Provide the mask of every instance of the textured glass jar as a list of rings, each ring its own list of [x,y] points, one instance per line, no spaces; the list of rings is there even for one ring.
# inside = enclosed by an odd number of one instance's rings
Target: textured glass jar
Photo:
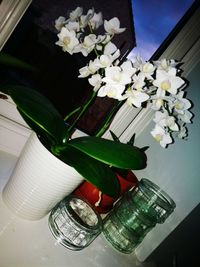
[[[167,193],[162,190],[159,186],[147,179],[143,178],[135,189],[136,190],[132,191],[130,195],[132,200],[137,206],[138,210],[148,214],[151,217],[156,217],[157,222],[159,223],[163,223],[174,210],[176,206],[175,203]]]
[[[105,218],[103,224],[103,234],[110,244],[119,251],[125,253],[131,253],[134,249],[143,239],[150,230],[158,223],[163,223],[167,218],[173,211],[175,207],[174,201],[162,190],[154,183],[147,179],[141,179],[137,187],[133,189],[124,194],[122,198],[117,202],[114,208]]]
[[[86,247],[101,233],[102,227],[102,220],[99,214],[86,202],[82,198],[72,195],[70,195],[63,200],[54,207],[51,212],[49,216],[49,227],[57,242],[61,244],[69,249],[74,250],[80,250]]]

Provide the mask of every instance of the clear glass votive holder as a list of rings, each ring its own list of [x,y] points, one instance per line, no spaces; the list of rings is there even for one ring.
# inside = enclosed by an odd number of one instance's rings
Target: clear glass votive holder
[[[102,229],[102,220],[100,216],[86,201],[79,197],[73,195],[69,195],[69,196],[65,198],[54,207],[51,212],[49,216],[49,227],[51,231],[57,242],[69,249],[77,251],[82,249],[86,247],[101,233]]]
[[[139,183],[134,189],[127,192],[123,196],[116,204],[111,212],[104,218],[103,223],[103,235],[112,246],[119,251],[123,253],[131,253],[136,247],[144,238],[149,231],[158,223],[163,223],[167,218],[173,211],[175,207],[174,201],[162,190],[155,184],[149,180],[144,178]]]
[[[156,217],[157,223],[164,223],[164,222],[174,210],[176,206],[175,202],[172,199],[172,198],[157,185],[151,181],[145,178],[141,179],[141,180],[136,188],[130,194],[132,200],[140,211],[146,213],[150,216],[152,217]]]

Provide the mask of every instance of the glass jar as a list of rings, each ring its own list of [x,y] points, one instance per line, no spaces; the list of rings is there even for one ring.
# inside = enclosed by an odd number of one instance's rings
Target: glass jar
[[[102,220],[99,214],[85,201],[81,197],[70,195],[64,199],[53,208],[49,216],[49,227],[52,233],[58,242],[69,249],[74,250],[80,250],[86,247],[101,233],[102,227]]]
[[[103,234],[110,244],[119,251],[125,253],[131,253],[134,249],[144,238],[149,231],[158,223],[163,223],[167,218],[173,211],[175,207],[174,201],[162,190],[155,184],[149,180],[144,178],[138,184],[134,189],[127,192],[123,196],[116,204],[113,209],[105,218],[103,222]]]
[[[135,190],[133,191],[129,194],[133,202],[137,205],[137,209],[142,212],[147,213],[151,217],[157,218],[156,219],[157,223],[164,223],[164,222],[174,210],[176,206],[175,202],[172,199],[172,198],[157,185],[148,179],[142,178]]]

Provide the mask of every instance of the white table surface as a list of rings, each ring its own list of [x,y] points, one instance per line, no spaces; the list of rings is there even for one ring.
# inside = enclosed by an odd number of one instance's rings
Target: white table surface
[[[46,266],[51,267],[60,267],[65,266],[76,267],[80,266],[85,267],[95,266],[100,267],[109,267],[113,266],[118,267],[136,267],[141,266],[150,267],[155,265],[148,263],[142,263],[138,261],[134,253],[127,255],[114,250],[104,239],[102,234],[88,247],[80,251],[71,251],[56,242],[48,227],[48,215],[39,221],[30,221],[17,218],[5,205],[0,195],[0,267],[42,267]],[[0,190],[1,192],[11,173],[16,161],[16,157],[0,151]]]

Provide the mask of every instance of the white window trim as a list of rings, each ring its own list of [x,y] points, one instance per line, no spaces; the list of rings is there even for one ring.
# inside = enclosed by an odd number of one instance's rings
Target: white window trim
[[[24,1],[18,0],[3,0],[0,6],[0,51],[4,45],[20,20],[24,13],[25,12],[32,1],[30,0],[22,0]]]
[[[31,132],[31,130],[27,128],[4,117],[0,116],[0,151],[3,151],[18,157],[23,147]]]
[[[27,125],[21,117],[19,113],[17,112],[16,107],[10,97],[7,101],[0,99],[0,150],[7,152],[16,156],[20,156],[19,155],[31,131],[27,126]],[[29,6],[32,1],[30,0],[3,0],[0,5],[0,51],[14,30],[23,15]]]

